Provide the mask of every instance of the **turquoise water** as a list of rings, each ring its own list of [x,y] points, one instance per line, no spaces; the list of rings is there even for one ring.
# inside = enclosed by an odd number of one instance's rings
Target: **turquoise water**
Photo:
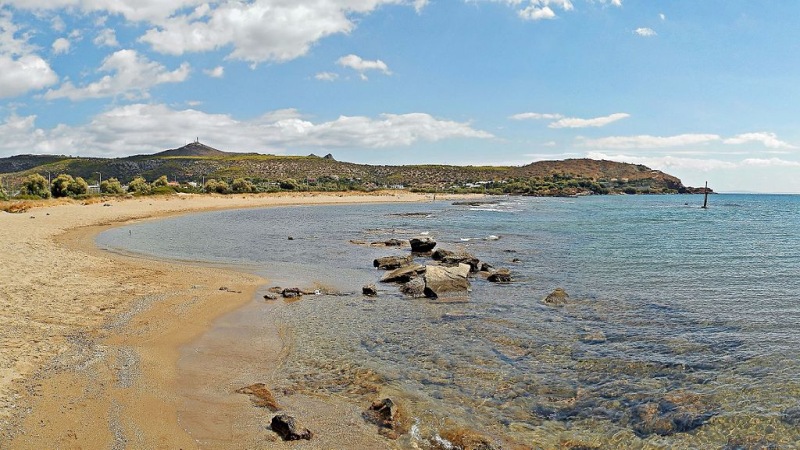
[[[714,195],[707,210],[700,209],[700,196],[605,196],[564,199],[504,197],[496,204],[471,207],[448,203],[292,207],[203,213],[115,229],[98,236],[98,245],[160,257],[234,264],[269,278],[273,284],[347,293],[354,295],[315,295],[281,308],[279,320],[292,329],[293,351],[280,369],[286,389],[341,395],[360,402],[373,399],[379,392],[390,392],[407,406],[414,420],[413,432],[399,441],[402,446],[436,447],[440,431],[464,426],[497,437],[498,441],[530,444],[544,448],[757,448],[797,448],[800,444],[800,280],[800,196]],[[407,249],[374,248],[349,242],[410,238],[424,233],[436,239],[440,248],[467,251],[494,266],[511,269],[515,282],[499,285],[474,277],[469,303],[446,303],[402,297],[393,285],[381,285],[381,295],[374,300],[360,296],[361,285],[376,282],[381,273],[371,267],[374,257],[408,253]],[[557,286],[571,295],[565,307],[546,306],[541,300]]]

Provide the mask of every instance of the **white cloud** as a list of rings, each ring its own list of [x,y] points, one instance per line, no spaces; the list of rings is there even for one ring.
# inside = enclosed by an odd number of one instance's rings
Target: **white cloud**
[[[641,27],[634,30],[634,34],[635,34],[642,37],[653,37],[657,35],[656,31],[650,28],[645,27]]]
[[[105,28],[100,31],[92,42],[99,47],[105,46],[106,47],[118,47],[119,43],[117,40],[116,35],[114,30],[110,28]]]
[[[338,74],[330,72],[320,72],[315,75],[315,79],[322,81],[335,81],[339,76]]]
[[[382,5],[393,4],[406,4],[415,7],[418,11],[426,5],[428,1],[388,0],[255,0],[251,2],[229,1],[212,7],[205,3],[190,14],[174,16],[158,23],[141,37],[141,41],[150,44],[157,52],[178,55],[188,52],[200,52],[232,47],[229,58],[256,63],[267,61],[285,62],[305,55],[313,44],[330,35],[350,33],[355,27],[352,15],[370,13]]]
[[[525,113],[521,113],[510,116],[509,118],[515,120],[555,120],[563,118],[564,116],[560,114],[527,112]]]
[[[147,97],[150,88],[159,84],[182,82],[188,77],[190,70],[188,63],[184,63],[177,69],[169,72],[163,65],[149,60],[145,57],[140,55],[134,50],[120,50],[107,57],[97,71],[111,73],[97,81],[81,87],[75,87],[71,81],[64,82],[58,89],[50,90],[45,94],[45,98],[49,100],[61,98],[68,98],[74,101],[96,98],[123,96],[128,99]]]
[[[208,69],[203,71],[206,75],[211,77],[214,78],[223,78],[224,76],[224,67],[222,66],[218,66],[212,69]]]
[[[571,11],[575,9],[573,2],[570,0],[488,0],[497,3],[504,3],[517,9],[518,16],[525,20],[535,21],[553,19],[557,17],[556,9],[564,11]],[[622,0],[587,0],[588,3],[598,3],[604,6],[609,5],[618,7],[622,7]]]
[[[4,0],[5,4],[13,6],[18,9],[23,10],[41,11],[66,9],[71,10],[76,9],[88,13],[105,12],[112,15],[119,14],[132,21],[144,21],[157,22],[167,18],[177,11],[196,5],[202,4],[204,0],[172,0],[168,1],[162,0]]]
[[[391,72],[388,67],[383,61],[379,60],[369,61],[371,60],[365,60],[358,56],[353,54],[352,54],[341,57],[337,60],[337,64],[343,67],[348,67],[358,72],[363,80],[367,79],[365,72],[370,71],[379,71],[386,75],[391,75]]]
[[[662,21],[666,21],[666,15],[664,13],[660,13],[659,16],[660,20]]]
[[[761,132],[755,132],[753,133],[748,133],[740,134],[728,139],[724,140],[724,144],[730,144],[734,145],[743,144],[754,142],[760,143],[769,148],[778,149],[791,149],[796,147],[786,142],[779,140],[775,133]]]
[[[343,116],[328,122],[310,122],[293,109],[273,111],[251,120],[243,121],[224,114],[210,114],[192,109],[176,110],[160,104],[134,104],[116,108],[93,117],[88,124],[76,127],[60,125],[48,130],[35,128],[36,116],[20,117],[13,115],[0,125],[0,135],[5,136],[0,142],[0,154],[15,154],[21,151],[41,153],[59,153],[79,151],[86,156],[121,156],[151,151],[159,151],[177,140],[199,136],[210,144],[219,148],[236,151],[260,151],[283,152],[287,149],[344,147],[349,148],[384,148],[410,145],[420,141],[432,142],[454,138],[492,139],[492,134],[472,128],[470,124],[438,119],[423,113],[399,114],[383,114],[375,118],[359,116],[353,117]]]
[[[0,54],[0,98],[6,98],[18,96],[28,92],[42,89],[53,85],[58,82],[58,77],[45,60],[38,56],[34,55],[27,55],[17,58]]]
[[[607,116],[588,119],[574,118],[562,118],[548,125],[549,128],[577,128],[598,127],[602,127],[617,121],[630,117],[630,115],[626,113],[616,113]]]
[[[595,139],[580,138],[579,144],[585,147],[613,149],[636,149],[659,148],[677,147],[691,145],[699,145],[722,140],[720,136],[715,134],[680,134],[682,135],[668,136],[664,137],[660,136],[643,135],[633,136],[614,136]]]
[[[65,38],[58,38],[53,42],[52,46],[52,50],[55,55],[59,55],[61,54],[68,53],[70,49],[71,45],[70,41]]]

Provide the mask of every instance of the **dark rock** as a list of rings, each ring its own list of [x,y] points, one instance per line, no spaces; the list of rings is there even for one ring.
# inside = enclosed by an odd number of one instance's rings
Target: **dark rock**
[[[452,203],[452,205],[457,206],[467,206],[476,207],[486,205],[494,205],[500,202],[497,200],[488,200],[486,201],[457,201]]]
[[[283,289],[281,293],[284,298],[294,298],[299,297],[303,295],[303,291],[301,289],[297,288],[285,288],[287,289]]]
[[[470,266],[470,272],[475,273],[479,271],[479,267],[480,263],[479,259],[468,253],[464,252],[460,253],[455,253],[448,255],[444,256],[441,261],[444,265],[452,266],[456,266],[459,264],[465,264]]]
[[[400,247],[405,245],[406,243],[405,241],[393,238],[385,241],[379,241],[370,243],[371,246],[376,247]]]
[[[393,270],[409,264],[413,262],[413,255],[409,255],[404,257],[398,256],[389,256],[378,258],[373,261],[373,266],[380,269],[389,270]]]
[[[491,273],[488,277],[488,281],[498,283],[507,283],[512,281],[511,273],[509,269],[501,268],[496,271]]]
[[[451,251],[439,248],[432,253],[431,257],[433,260],[440,261],[446,257],[449,256],[454,255],[455,253]]]
[[[253,404],[258,407],[266,407],[273,411],[279,410],[280,408],[272,393],[266,386],[264,383],[257,383],[234,391],[237,393],[250,395]]]
[[[521,259],[517,258],[514,258],[510,261],[513,263],[520,263],[522,262]]]
[[[433,265],[426,266],[425,275],[425,288],[424,292],[426,297],[437,299],[444,295],[451,296],[462,296],[470,291],[470,284],[467,278],[470,270],[469,266],[465,264],[461,264],[456,267],[433,266]]]
[[[480,271],[483,272],[491,272],[493,268],[494,267],[490,264],[485,262],[481,264]]]
[[[264,294],[263,297],[266,300],[277,300],[278,298],[279,297],[275,294],[271,293],[266,293],[268,294]]]
[[[373,414],[374,419],[378,425],[388,428],[393,428],[396,419],[397,409],[394,402],[389,397],[382,400],[373,402],[369,409]]]
[[[378,292],[376,287],[374,284],[370,284],[362,287],[362,293],[363,295],[373,297],[378,295]]]
[[[335,161],[335,160],[332,154],[330,152],[323,157],[323,159]]]
[[[781,420],[786,423],[795,426],[800,426],[800,406],[797,406],[784,410],[781,416]]]
[[[294,238],[292,236],[288,236],[288,240],[294,240]]]
[[[412,252],[419,253],[424,253],[429,252],[433,250],[437,243],[432,239],[428,237],[424,237],[420,238],[413,238],[409,241],[411,248]]]
[[[413,263],[399,268],[387,273],[381,278],[380,282],[396,282],[405,283],[420,274],[425,272],[426,267],[421,265]]]
[[[313,433],[306,428],[301,427],[293,417],[285,414],[281,414],[273,417],[271,421],[271,429],[275,432],[285,441],[301,440],[302,439],[309,440],[313,437]]]
[[[566,304],[569,299],[569,296],[563,288],[557,288],[544,299],[543,298],[543,302],[548,305],[555,306],[560,306]]]
[[[425,282],[422,278],[418,277],[412,279],[401,286],[400,289],[401,292],[406,295],[414,298],[418,298],[425,297]]]

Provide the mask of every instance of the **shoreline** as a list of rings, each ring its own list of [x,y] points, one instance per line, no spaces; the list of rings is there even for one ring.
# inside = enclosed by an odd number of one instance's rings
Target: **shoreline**
[[[93,238],[103,230],[134,222],[203,211],[297,205],[406,202],[429,201],[429,196],[406,193],[387,195],[334,195],[214,197],[194,196],[147,197],[121,200],[109,199],[107,203],[57,205],[34,208],[22,214],[0,214],[7,232],[0,240],[1,262],[14,269],[0,276],[0,293],[9,300],[2,307],[0,334],[2,370],[0,378],[0,441],[15,448],[70,447],[106,447],[197,448],[197,437],[189,436],[181,422],[182,407],[179,391],[185,387],[177,369],[182,347],[204,336],[217,320],[252,303],[255,292],[266,280],[250,274],[174,261],[154,261],[142,256],[119,255],[96,247]],[[267,416],[244,395],[234,394],[234,408],[248,408],[250,426],[260,426],[263,439]],[[318,409],[320,399],[298,399],[297,408]],[[340,414],[343,404],[329,410],[333,416]],[[374,429],[354,427],[376,435]],[[326,419],[317,424],[325,429]],[[230,291],[218,290],[225,285]]]

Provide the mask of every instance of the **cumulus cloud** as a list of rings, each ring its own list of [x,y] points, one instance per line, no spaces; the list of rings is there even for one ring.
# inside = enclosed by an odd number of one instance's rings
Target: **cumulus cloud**
[[[58,82],[58,77],[45,60],[38,56],[34,55],[27,55],[17,58],[0,54],[0,98],[6,98],[18,96],[33,91],[42,89],[53,85]]]
[[[776,134],[767,132],[756,132],[752,133],[748,133],[740,134],[724,140],[724,144],[732,144],[734,145],[751,143],[753,142],[760,143],[766,147],[776,149],[791,149],[796,147],[786,142],[779,139]]]
[[[645,27],[641,27],[634,30],[634,34],[635,34],[642,37],[653,37],[657,35],[656,31],[650,28]]]
[[[714,134],[682,134],[673,136],[655,136],[649,135],[627,136],[615,136],[593,139],[581,138],[578,143],[584,147],[613,149],[644,149],[677,147],[691,145],[698,145],[721,141],[721,136]]]
[[[341,57],[336,63],[341,66],[350,68],[358,72],[363,80],[367,79],[365,72],[370,71],[379,71],[386,75],[391,75],[391,72],[388,67],[383,61],[379,60],[369,61],[371,60],[365,60],[358,56],[353,54],[352,54]]]
[[[92,42],[99,47],[118,47],[119,43],[117,40],[116,35],[114,30],[109,28],[105,28],[100,31]]]
[[[224,67],[222,66],[218,66],[212,69],[208,69],[203,71],[207,76],[214,78],[223,78],[224,76]]]
[[[602,127],[617,121],[630,117],[630,115],[626,113],[615,113],[607,116],[588,119],[576,118],[562,118],[548,125],[549,128],[577,128],[598,127]]]
[[[345,116],[326,122],[312,122],[293,109],[273,111],[251,120],[238,120],[226,114],[211,114],[193,109],[176,110],[161,104],[134,104],[115,108],[96,116],[86,125],[72,126],[60,125],[48,130],[36,128],[36,116],[20,117],[12,115],[0,126],[0,133],[5,137],[0,143],[0,153],[17,154],[20,149],[40,153],[59,153],[79,150],[82,154],[98,156],[121,156],[162,149],[163,143],[173,142],[182,137],[209,136],[211,145],[230,150],[283,152],[287,149],[308,148],[361,148],[376,149],[410,145],[420,141],[434,142],[445,139],[460,138],[488,139],[494,136],[465,123],[439,119],[424,113],[396,114],[382,114],[377,117]]]
[[[320,72],[315,75],[315,79],[322,81],[335,81],[339,76],[338,74],[330,72]]]
[[[44,97],[49,100],[63,98],[68,98],[74,101],[96,98],[122,96],[128,99],[144,98],[148,97],[148,90],[154,86],[165,83],[173,83],[185,81],[191,71],[188,63],[183,63],[177,70],[169,71],[161,64],[151,61],[134,50],[120,50],[107,57],[97,71],[111,73],[97,81],[81,87],[76,87],[71,81],[66,81],[57,89],[48,91]]]
[[[52,46],[52,50],[55,55],[63,54],[69,52],[71,45],[70,41],[65,38],[58,38],[53,42]]]

